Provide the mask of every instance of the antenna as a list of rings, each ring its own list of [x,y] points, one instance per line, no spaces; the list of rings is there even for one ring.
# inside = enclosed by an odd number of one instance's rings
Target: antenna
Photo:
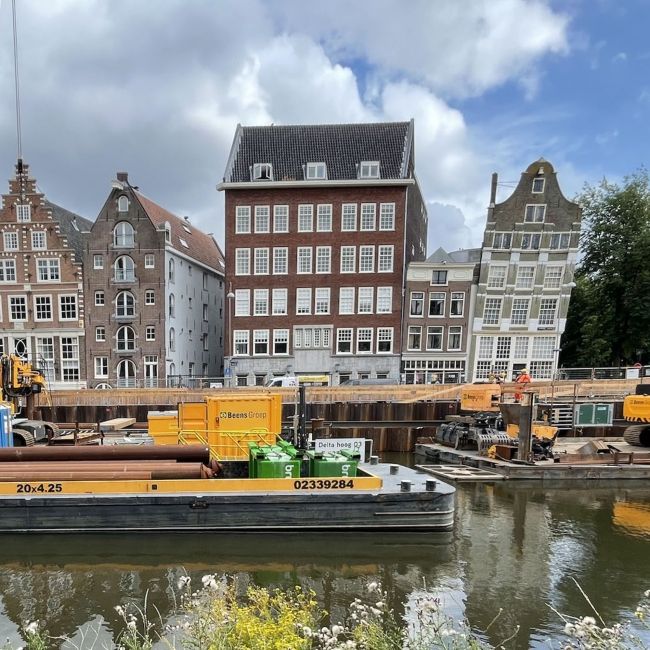
[[[18,59],[17,33],[16,18],[16,0],[12,0],[13,37],[14,51],[15,86],[16,119],[17,138],[18,160],[22,162],[22,148],[21,125],[20,105],[19,84]]]

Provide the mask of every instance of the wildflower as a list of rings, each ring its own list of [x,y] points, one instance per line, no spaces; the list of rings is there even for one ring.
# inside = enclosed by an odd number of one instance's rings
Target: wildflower
[[[595,618],[587,616],[582,619],[584,624],[590,626],[595,626],[596,624]]]
[[[371,582],[370,582],[367,587],[368,592],[372,592],[378,590],[379,586],[377,582],[375,581]]]
[[[180,589],[184,589],[190,586],[191,578],[188,576],[181,576],[178,581],[178,588]]]
[[[344,628],[342,626],[338,625],[333,625],[332,628],[332,633],[335,637],[339,635],[344,632]]]
[[[122,617],[124,616],[124,609],[119,605],[118,605],[114,607],[114,609],[119,616]]]
[[[127,626],[129,629],[134,630],[136,629],[136,621],[132,619],[128,621]]]
[[[386,604],[382,601],[378,601],[376,604],[376,606],[378,609],[382,609],[385,605]]]
[[[32,635],[37,633],[38,631],[38,621],[33,621],[28,624],[25,628],[25,632],[28,634]]]

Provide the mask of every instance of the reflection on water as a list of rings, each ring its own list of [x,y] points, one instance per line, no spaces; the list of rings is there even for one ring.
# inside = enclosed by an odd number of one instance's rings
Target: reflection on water
[[[326,610],[336,619],[354,597],[363,594],[367,580],[379,578],[389,595],[389,604],[400,612],[424,584],[440,592],[446,611],[467,619],[478,630],[487,626],[501,607],[504,612],[490,633],[490,641],[497,643],[521,625],[513,647],[522,648],[541,645],[544,634],[557,634],[562,624],[546,603],[569,615],[584,615],[590,612],[572,578],[587,592],[606,622],[632,613],[644,590],[650,587],[650,489],[641,483],[592,483],[548,486],[511,483],[460,486],[457,497],[457,523],[453,534],[343,534],[247,535],[217,534],[183,535],[3,536],[0,551],[0,636],[18,640],[17,625],[38,618],[54,636],[76,636],[77,647],[82,633],[101,627],[106,639],[116,635],[123,625],[113,607],[130,599],[141,603],[146,595],[165,620],[173,610],[175,586],[180,576],[190,574],[196,582],[207,572],[238,574],[242,580],[276,588],[297,584],[313,589]]]

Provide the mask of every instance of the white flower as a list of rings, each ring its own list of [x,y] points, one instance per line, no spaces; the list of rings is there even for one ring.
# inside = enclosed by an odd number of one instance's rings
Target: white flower
[[[376,607],[380,609],[384,607],[385,603],[384,605],[383,601],[379,601],[376,603]]]
[[[28,624],[25,628],[25,632],[28,634],[32,635],[37,633],[38,631],[38,621],[33,621]]]
[[[596,624],[596,622],[594,618],[592,617],[584,617],[583,619],[583,623],[586,625],[591,626],[595,626]]]
[[[114,607],[114,608],[116,612],[119,616],[124,616],[124,609],[119,605],[118,605]]]
[[[134,620],[129,620],[127,624],[127,627],[132,630],[135,630],[136,628],[136,621]]]
[[[178,587],[179,589],[183,589],[189,586],[192,579],[188,576],[181,576],[178,581]]]
[[[338,625],[333,625],[331,631],[334,636],[338,636],[339,634],[343,633],[344,629],[342,626]]]
[[[368,591],[368,592],[372,592],[378,589],[379,586],[377,582],[373,581],[374,582],[369,583],[367,587]]]

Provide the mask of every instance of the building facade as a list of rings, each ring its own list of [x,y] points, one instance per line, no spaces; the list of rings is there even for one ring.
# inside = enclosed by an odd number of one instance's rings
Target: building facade
[[[527,168],[511,196],[501,203],[496,203],[497,175],[493,175],[490,203],[484,235],[475,312],[473,320],[472,357],[472,380],[486,379],[491,373],[504,373],[508,379],[526,366],[534,379],[551,379],[556,371],[561,336],[565,326],[579,244],[581,214],[579,206],[563,197],[553,165],[541,158]]]
[[[221,251],[213,238],[150,200],[129,183],[127,173],[118,173],[111,192],[87,238],[85,252],[87,319],[87,345],[88,385],[95,388],[178,385],[195,383],[197,377],[215,378],[223,375],[224,260]]]
[[[82,267],[82,233],[90,228],[91,222],[48,201],[37,189],[35,179],[30,177],[28,165],[18,160],[15,177],[9,181],[9,193],[3,194],[0,215],[0,227],[2,231],[2,252],[0,258],[0,353],[15,354],[29,360],[43,370],[51,389],[80,388],[85,385],[83,272]]]
[[[468,375],[468,360],[471,337],[471,329],[481,249],[460,250],[448,253],[439,247],[425,262],[412,262],[408,268],[407,274],[402,351],[402,380],[407,383],[464,383]]]
[[[334,385],[352,378],[398,378],[400,369],[402,311],[405,268],[412,261],[424,259],[427,215],[414,172],[413,122],[376,124],[250,127],[238,127],[220,191],[225,191],[226,239],[229,325],[226,352],[230,363],[227,367],[239,385],[261,384],[273,376],[289,374],[325,374]]]

